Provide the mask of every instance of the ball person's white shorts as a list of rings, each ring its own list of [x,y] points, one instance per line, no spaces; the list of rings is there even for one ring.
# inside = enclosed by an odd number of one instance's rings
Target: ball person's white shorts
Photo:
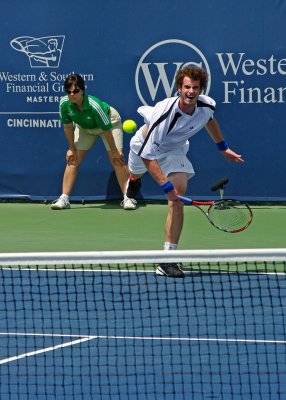
[[[172,173],[178,172],[187,173],[188,179],[192,178],[195,174],[192,164],[186,156],[183,151],[181,153],[175,152],[168,152],[165,156],[163,155],[157,160],[163,173],[168,176]],[[147,170],[140,156],[137,154],[142,146],[142,142],[138,140],[136,136],[133,136],[130,142],[130,149],[128,161],[128,165],[130,172],[135,175],[139,175],[144,174]]]
[[[75,146],[77,150],[89,150],[93,146],[94,146],[98,138],[101,137],[103,141],[105,147],[107,151],[110,151],[110,148],[106,140],[103,135],[103,131],[100,129],[85,129],[77,125],[76,124],[74,135],[74,140]],[[112,132],[117,149],[123,149],[123,133],[122,129],[121,118],[118,112],[112,107],[110,107],[110,116],[112,124]]]

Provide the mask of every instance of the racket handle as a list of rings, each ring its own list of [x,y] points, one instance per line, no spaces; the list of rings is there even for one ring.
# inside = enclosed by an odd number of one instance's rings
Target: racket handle
[[[180,201],[181,201],[186,205],[191,205],[193,204],[193,200],[189,198],[183,196],[179,196]]]

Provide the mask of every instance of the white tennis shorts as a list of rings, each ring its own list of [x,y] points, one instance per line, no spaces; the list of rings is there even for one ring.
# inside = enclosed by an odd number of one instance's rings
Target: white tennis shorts
[[[192,164],[184,153],[188,150],[188,145],[179,153],[178,151],[170,152],[160,156],[157,160],[163,173],[168,177],[172,173],[179,172],[186,173],[189,179],[196,175]],[[146,167],[138,153],[143,143],[138,139],[137,135],[132,137],[130,144],[130,149],[128,161],[128,166],[131,173],[135,175],[142,175],[147,171]]]

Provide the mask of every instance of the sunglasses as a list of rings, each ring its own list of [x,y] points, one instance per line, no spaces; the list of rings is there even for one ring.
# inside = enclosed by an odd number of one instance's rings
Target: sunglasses
[[[79,93],[81,89],[77,88],[78,89],[70,90],[66,90],[66,93],[69,94],[75,94]]]

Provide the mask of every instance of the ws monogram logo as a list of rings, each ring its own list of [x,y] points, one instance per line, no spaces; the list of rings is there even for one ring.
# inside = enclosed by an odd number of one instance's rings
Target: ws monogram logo
[[[211,77],[209,65],[205,57],[201,51],[191,43],[182,40],[174,39],[170,39],[159,42],[150,47],[142,56],[139,61],[136,69],[135,78],[135,85],[138,96],[143,104],[147,105],[151,105],[167,97],[171,97],[176,95],[175,76],[178,70],[186,66],[197,65],[205,69],[209,76],[209,82],[204,94],[209,94],[211,82]]]

